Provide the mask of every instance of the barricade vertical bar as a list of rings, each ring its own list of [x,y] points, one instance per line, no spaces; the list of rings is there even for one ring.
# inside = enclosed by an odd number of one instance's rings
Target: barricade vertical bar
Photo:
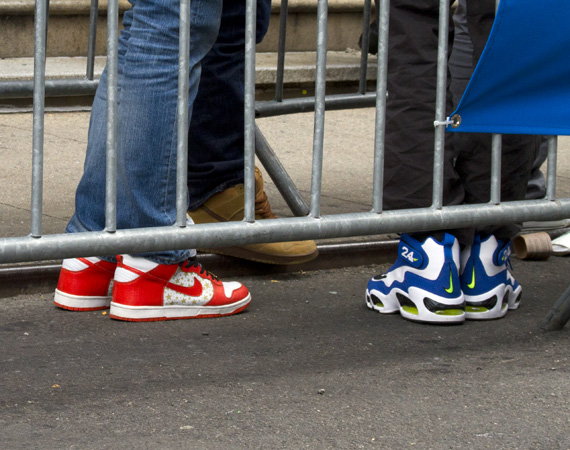
[[[377,66],[376,114],[374,162],[373,191],[373,212],[381,212],[383,208],[383,172],[385,148],[386,105],[387,76],[388,56],[389,23],[390,9],[390,0],[380,0],[378,57]]]
[[[491,149],[492,153],[491,170],[490,203],[497,205],[500,203],[501,193],[501,178],[502,136],[498,134],[492,134],[492,145]],[[500,0],[496,0],[495,5],[495,12],[497,11]]]
[[[278,46],[277,75],[276,73],[276,85],[275,100],[279,102],[283,101],[284,77],[285,54],[286,40],[286,33],[288,14],[288,0],[282,0],[280,8],[280,22]]]
[[[317,14],[318,25],[317,30],[317,56],[316,79],[315,102],[314,134],[313,141],[313,155],[311,189],[311,217],[320,217],[320,208],[322,177],[324,130],[325,100],[326,90],[327,23],[328,15],[328,0],[319,0]]]
[[[556,198],[556,183],[557,161],[557,154],[558,140],[557,136],[549,136],[548,139],[547,176],[547,199],[550,201],[554,201]]]
[[[445,123],[446,116],[447,82],[448,39],[449,27],[449,0],[440,0],[439,9],[439,23],[438,46],[437,70],[436,104],[435,121],[439,124],[435,128],[434,159],[433,194],[432,208],[441,209],[442,205],[443,191],[443,169],[445,138],[445,126],[440,124]]]
[[[35,5],[35,38],[34,61],[34,81],[33,104],[33,136],[32,169],[31,214],[31,237],[39,237],[42,235],[42,209],[43,187],[43,169],[44,135],[45,97],[45,75],[48,9],[46,0],[36,0]]]
[[[109,0],[108,5],[108,32],[107,45],[108,49],[107,64],[107,72],[106,137],[106,199],[105,203],[106,231],[111,232],[116,231],[116,204],[117,176],[117,112],[118,108],[117,103],[118,79],[118,0]]]
[[[371,0],[365,0],[364,4],[363,21],[363,28],[361,42],[361,56],[360,73],[359,88],[358,92],[363,95],[366,91],[366,83],[368,63],[368,53],[370,33]]]
[[[186,220],[188,201],[187,182],[188,160],[188,136],[189,114],[189,70],[190,48],[190,0],[180,0],[179,54],[178,85],[177,110],[177,144],[176,205],[177,215],[176,226],[181,227],[186,227]]]
[[[244,112],[244,219],[248,222],[253,222],[255,219],[255,210],[254,206],[255,190],[254,170],[255,160],[255,49],[256,27],[256,0],[246,0],[245,62],[245,81]]]
[[[96,36],[98,17],[98,0],[91,0],[90,17],[89,39],[88,44],[88,53],[87,60],[86,77],[89,81],[94,79],[94,64],[96,45]]]
[[[50,0],[47,0],[46,3],[46,31],[45,36],[46,42],[45,46],[47,52],[47,40],[48,34],[49,20],[49,16]]]
[[[502,146],[502,135],[498,134],[492,134],[491,173],[490,199],[491,203],[498,205],[501,200],[501,170],[502,164],[501,160]]]

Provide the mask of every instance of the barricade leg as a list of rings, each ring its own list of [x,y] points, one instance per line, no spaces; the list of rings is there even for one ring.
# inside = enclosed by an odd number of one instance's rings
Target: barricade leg
[[[541,327],[542,328],[548,331],[554,331],[561,330],[570,319],[570,285],[557,301],[547,315]]]
[[[256,154],[284,199],[293,213],[297,216],[306,216],[309,212],[309,208],[294,183],[291,179],[278,158],[262,133],[256,125],[255,127],[255,147]]]

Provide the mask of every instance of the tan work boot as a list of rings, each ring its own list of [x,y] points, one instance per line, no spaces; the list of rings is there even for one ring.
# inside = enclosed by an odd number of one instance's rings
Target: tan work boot
[[[257,244],[207,249],[199,249],[199,251],[226,255],[254,261],[272,264],[297,264],[309,261],[317,257],[318,251],[314,241],[293,241],[289,242]],[[196,224],[244,220],[244,187],[242,183],[214,195],[194,211],[188,211],[189,215]],[[271,209],[267,196],[264,191],[261,171],[256,166],[255,171],[255,216],[256,220],[277,218]]]

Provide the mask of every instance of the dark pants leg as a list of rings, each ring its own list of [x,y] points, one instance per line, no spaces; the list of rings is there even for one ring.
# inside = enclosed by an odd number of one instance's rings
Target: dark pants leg
[[[245,24],[245,1],[224,0],[220,30],[217,40],[213,48],[202,62],[202,74],[197,97],[195,101],[189,132],[188,183],[190,202],[190,210],[197,208],[212,195],[227,188],[243,182],[244,112]],[[261,41],[266,34],[269,23],[271,0],[257,0],[257,42]]]
[[[375,8],[375,17],[370,24],[369,37],[368,49],[368,53],[375,55],[378,53],[378,45],[379,25],[380,21],[379,18],[380,6],[378,0],[374,0]],[[358,46],[362,49],[362,42],[363,38],[361,34],[358,42]]]
[[[387,115],[385,144],[386,148],[384,176],[384,209],[396,209],[426,207],[432,203],[434,129],[436,83],[437,79],[437,63],[439,3],[435,0],[392,0],[390,14]],[[453,167],[453,150],[451,141],[447,138],[445,153],[445,175],[444,204],[460,204],[463,200],[463,188]],[[448,110],[451,110],[451,96],[448,96]],[[450,45],[452,34],[450,26]]]
[[[412,3],[404,0],[394,0],[391,5],[388,81],[384,202],[385,209],[398,209],[430,206],[432,197],[434,130],[438,18],[438,1],[423,0]],[[443,201],[445,205],[488,202],[490,186],[491,135],[446,135],[446,137]],[[502,178],[502,201],[523,199],[536,149],[537,139],[526,136],[505,136],[503,140]],[[494,0],[482,0],[468,13],[468,31],[474,46],[472,70],[484,46],[494,18]],[[520,229],[517,225],[498,227],[489,227],[479,230],[471,229],[451,230],[459,239],[462,244],[469,244],[474,233],[495,234],[500,238],[510,238]],[[447,111],[452,112],[451,95],[448,91]]]

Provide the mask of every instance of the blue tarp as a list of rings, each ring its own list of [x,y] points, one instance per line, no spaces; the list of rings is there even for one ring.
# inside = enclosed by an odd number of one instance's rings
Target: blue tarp
[[[457,128],[447,127],[448,131],[511,134],[570,135],[570,0],[501,0],[489,39],[474,73],[456,110],[451,116],[458,114],[461,118],[461,123]]]

